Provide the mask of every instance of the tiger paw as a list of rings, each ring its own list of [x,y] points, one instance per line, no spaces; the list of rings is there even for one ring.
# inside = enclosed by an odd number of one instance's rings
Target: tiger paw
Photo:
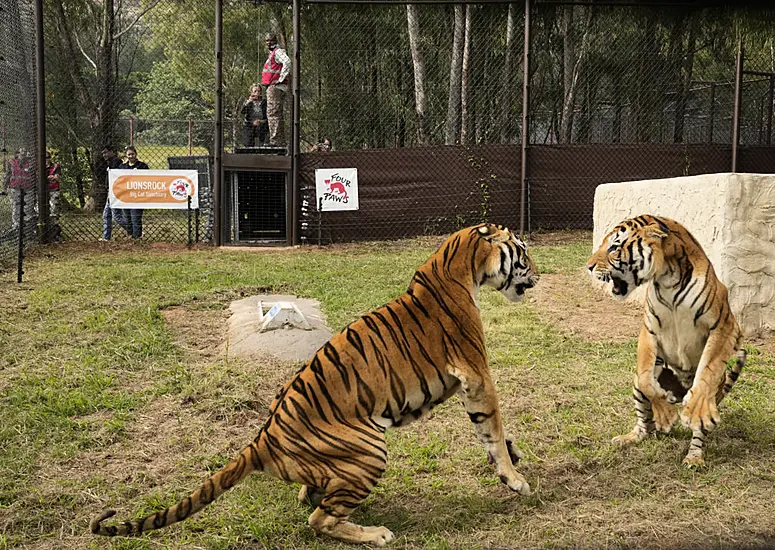
[[[617,436],[612,439],[612,443],[622,447],[637,443],[643,440],[645,436],[638,432],[634,430],[624,435]]]
[[[395,536],[389,529],[379,526],[381,527],[363,527],[363,542],[375,544],[375,546],[382,547],[394,540]]]
[[[669,432],[678,419],[678,413],[674,405],[671,404],[664,400],[655,399],[652,403],[653,416],[656,429],[665,433]]]
[[[699,469],[705,466],[705,462],[702,455],[691,456],[687,455],[683,460],[683,464],[689,469]]]
[[[523,476],[514,470],[510,471],[512,472],[498,474],[500,480],[512,490],[526,496],[530,494],[530,489],[529,485]]]
[[[686,426],[693,430],[708,431],[717,425],[720,419],[716,403],[715,395],[708,392],[698,392],[694,388],[688,392],[684,401],[685,404],[681,416],[682,423]]]

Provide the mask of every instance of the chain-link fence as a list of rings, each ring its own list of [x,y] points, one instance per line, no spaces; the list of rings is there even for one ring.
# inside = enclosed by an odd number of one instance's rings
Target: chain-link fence
[[[0,170],[2,190],[0,194],[0,266],[9,264],[11,259],[15,259],[25,245],[34,241],[38,222],[37,185],[37,157],[35,111],[35,15],[32,3],[22,1],[3,5],[0,14],[0,140],[2,160]]]
[[[738,171],[772,171],[772,150],[765,148],[773,102],[769,90],[773,53],[772,11],[753,11],[675,6],[618,6],[568,2],[534,2],[529,15],[528,83],[525,101],[522,94],[524,17],[521,4],[503,3],[452,5],[315,5],[303,16],[315,21],[315,32],[302,33],[302,49],[331,53],[302,66],[302,131],[318,140],[328,136],[342,148],[371,150],[336,158],[302,159],[303,235],[311,241],[394,237],[462,225],[487,217],[519,226],[520,222],[522,103],[528,101],[525,196],[526,229],[591,228],[594,189],[601,183],[731,171],[735,113],[735,71],[740,39],[747,45],[740,101]],[[362,178],[360,213],[318,213],[315,206],[314,168],[356,165]],[[424,147],[420,153],[406,147]],[[470,169],[485,166],[483,173]]]
[[[149,168],[196,168],[203,183],[202,207],[194,227],[197,238],[208,242],[216,231],[238,236],[244,199],[275,225],[286,222],[298,228],[298,238],[308,242],[390,238],[447,231],[485,219],[533,229],[590,227],[593,190],[599,183],[731,170],[733,137],[738,133],[737,171],[773,172],[772,123],[775,19],[769,11],[534,1],[527,18],[523,2],[435,3],[301,1],[298,15],[298,82],[291,82],[285,100],[284,132],[301,145],[293,164],[263,162],[264,169],[240,168],[269,175],[242,177],[227,166],[221,187],[215,170],[215,53],[216,1],[118,3],[102,0],[90,11],[56,2],[45,3],[46,114],[48,147],[61,169],[58,205],[51,205],[56,239],[96,241],[103,237],[109,155],[102,155],[104,146],[114,146],[121,160],[126,146],[132,145]],[[292,147],[266,148],[266,136],[246,142],[244,105],[253,83],[260,83],[266,55],[265,34],[271,31],[291,57],[295,52],[293,3],[232,0],[222,5],[222,152],[249,153],[289,158]],[[35,152],[35,94],[33,5],[27,0],[0,0],[3,49],[0,77],[4,177],[17,148]],[[361,208],[356,212],[318,213],[314,169],[358,167]],[[186,212],[148,210],[143,215],[143,240],[185,242],[188,238]],[[1,257],[14,259],[11,195],[0,196]],[[740,42],[745,45],[738,128],[735,124],[736,59]],[[526,30],[529,34],[527,87],[523,85]],[[258,190],[280,188],[267,201]],[[522,149],[523,103],[528,132]],[[130,238],[119,226],[112,239]],[[215,227],[214,206],[219,207],[221,226]]]

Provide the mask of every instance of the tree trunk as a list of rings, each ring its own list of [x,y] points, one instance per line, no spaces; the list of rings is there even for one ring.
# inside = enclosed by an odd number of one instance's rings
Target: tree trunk
[[[457,131],[460,121],[461,87],[462,61],[462,50],[464,34],[464,10],[461,4],[454,5],[454,27],[453,42],[451,60],[447,114],[445,126],[445,144],[450,145],[455,144],[457,135]]]
[[[564,98],[560,134],[558,141],[564,143],[570,143],[572,139],[573,114],[575,103],[575,98],[579,81],[582,65],[587,49],[592,16],[592,8],[587,9],[584,31],[577,56],[571,34],[573,19],[573,6],[566,6],[564,17],[564,54],[563,58],[564,72]]]
[[[466,4],[464,41],[463,54],[461,77],[461,117],[460,140],[461,144],[467,144],[470,134],[471,126],[470,119],[469,92],[469,85],[470,77],[469,70],[470,54],[472,38],[472,9],[470,4]]]
[[[418,142],[423,145],[428,144],[428,135],[426,115],[425,74],[425,65],[423,56],[420,47],[420,31],[416,5],[408,4],[407,9],[408,31],[414,71],[415,109],[418,125]]]
[[[616,82],[613,87],[613,92],[614,114],[612,125],[612,143],[621,143],[622,113],[622,87],[620,83]]]
[[[406,102],[401,101],[401,107],[399,111],[399,116],[396,125],[394,139],[395,147],[404,147],[406,144],[407,110],[405,107],[409,101],[408,97],[409,93],[405,78],[406,72],[403,58],[397,57],[394,62],[395,64],[395,73],[397,76],[397,87],[400,98],[407,98]]]
[[[572,130],[573,102],[570,103],[570,109],[568,109],[569,98],[573,95],[573,67],[575,63],[575,57],[574,46],[572,37],[573,23],[573,15],[574,6],[570,5],[566,5],[562,7],[563,13],[562,21],[563,47],[563,106],[561,114],[561,119],[560,134],[558,137],[558,142],[565,143],[569,143]]]
[[[512,126],[510,116],[513,95],[511,82],[512,70],[512,49],[515,36],[515,5],[511,3],[508,6],[508,12],[506,26],[506,33],[505,52],[501,84],[499,125],[500,133],[499,137],[501,143],[508,143],[512,134],[511,129]]]
[[[658,66],[657,55],[657,42],[658,38],[657,27],[657,15],[653,10],[644,22],[638,46],[640,50],[638,54],[638,68],[635,78],[636,82],[635,89],[635,101],[633,107],[635,117],[637,142],[642,143],[647,143],[653,140],[656,133],[654,129],[654,123],[656,108],[659,103],[655,98],[653,75],[653,67]]]
[[[91,193],[95,210],[99,211],[107,200],[107,166],[102,158],[101,151],[105,145],[113,144],[118,114],[117,99],[115,95],[114,36],[115,18],[114,4],[113,0],[104,0],[103,4],[102,23],[101,33],[95,57],[95,63],[97,67],[97,95],[95,99],[96,109],[93,127],[92,156],[94,178]]]
[[[81,165],[79,159],[78,149],[75,147],[71,149],[71,154],[73,161],[73,165],[75,169],[76,190],[80,208],[83,209],[86,203],[85,198],[83,181],[82,172],[80,167]],[[87,154],[88,156],[88,149]]]
[[[683,55],[682,64],[682,75],[676,101],[674,125],[673,143],[680,143],[684,141],[685,113],[692,80],[693,68],[694,52],[696,44],[697,18],[690,15],[688,42],[685,55]]]

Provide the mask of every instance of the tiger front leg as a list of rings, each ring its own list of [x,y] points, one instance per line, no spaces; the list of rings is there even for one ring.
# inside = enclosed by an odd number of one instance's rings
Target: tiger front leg
[[[650,434],[657,430],[668,433],[679,417],[675,406],[667,401],[667,393],[657,384],[656,361],[656,341],[652,334],[644,326],[641,330],[638,346],[638,367],[634,382],[633,396],[637,418],[635,426],[632,431],[624,435],[615,437],[613,442],[622,446],[640,442]]]
[[[511,439],[505,436],[495,390],[488,373],[480,374],[472,371],[459,369],[452,369],[453,375],[457,377],[461,384],[460,393],[466,412],[473,423],[477,437],[484,445],[487,452],[488,462],[495,465],[497,474],[500,480],[512,490],[523,495],[530,495],[530,486],[523,476],[517,472],[514,466],[522,456],[514,447]]]
[[[726,359],[733,354],[737,340],[717,332],[712,332],[707,342],[699,363],[692,386],[683,399],[684,406],[681,416],[683,424],[690,428],[693,433],[691,446],[684,460],[685,464],[690,467],[696,467],[704,465],[703,451],[704,443],[707,435],[720,421],[717,405],[718,401],[719,387],[724,383],[726,375]]]

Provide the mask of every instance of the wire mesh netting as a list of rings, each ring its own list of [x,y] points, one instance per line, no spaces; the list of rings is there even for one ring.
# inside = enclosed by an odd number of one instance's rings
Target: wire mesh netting
[[[311,5],[302,14],[302,52],[321,52],[301,59],[301,140],[307,149],[328,140],[333,152],[312,154],[302,161],[301,175],[304,214],[302,238],[329,240],[392,238],[428,233],[441,233],[487,219],[518,226],[519,200],[519,155],[522,75],[520,67],[524,18],[516,4],[492,4],[480,5]],[[359,211],[316,215],[314,168],[356,166],[359,177]],[[317,223],[325,223],[325,231],[317,232]],[[487,148],[495,144],[509,147]]]
[[[38,220],[37,181],[37,158],[35,114],[35,41],[33,4],[29,2],[3,3],[0,21],[0,95],[0,110],[2,169],[2,190],[0,194],[0,265],[7,266],[16,258],[19,247],[34,242]]]
[[[772,10],[534,2],[530,17],[525,204],[521,204],[521,173],[525,15],[522,3],[302,2],[295,38],[292,3],[231,0],[223,5],[222,91],[224,152],[288,157],[293,130],[299,129],[298,190],[292,190],[290,161],[269,177],[235,176],[227,165],[221,190],[221,228],[214,227],[215,33],[215,1],[104,2],[87,11],[66,3],[45,4],[46,134],[53,166],[60,165],[59,190],[49,201],[56,239],[96,241],[104,237],[108,166],[124,160],[127,145],[152,169],[197,169],[202,183],[202,208],[194,220],[194,237],[207,243],[218,229],[234,240],[245,198],[250,196],[252,219],[267,219],[267,228],[248,232],[266,234],[278,218],[298,225],[300,239],[310,242],[393,238],[446,231],[485,219],[531,229],[590,228],[594,189],[600,183],[676,176],[731,170],[733,135],[739,134],[738,171],[775,172],[771,153],[775,54]],[[0,69],[4,182],[12,166],[36,180],[11,160],[20,147],[36,162],[35,125],[34,9],[29,0],[1,0],[3,51]],[[266,115],[258,110],[262,123],[254,127],[245,109],[254,84],[262,84],[269,32],[291,58],[298,41],[299,82],[287,81],[279,145],[273,149]],[[319,213],[315,185],[316,168],[358,167],[360,207],[356,212]],[[142,217],[143,240],[184,242],[189,238],[186,212],[147,210]],[[0,257],[15,258],[13,207],[20,191],[0,196]],[[741,41],[745,48],[740,96],[739,126],[735,128],[736,58]],[[28,243],[35,239],[37,197],[27,196]],[[111,221],[113,240],[130,239],[123,225]],[[106,145],[116,150],[118,160],[102,154]],[[263,214],[264,201],[283,212]],[[297,85],[299,113],[292,111]],[[266,84],[257,93],[267,98]]]
[[[342,157],[301,159],[302,236],[323,241],[368,238],[391,238],[436,230],[443,231],[488,218],[514,225],[520,213],[520,158],[524,16],[514,3],[441,5],[359,5],[313,5],[303,13],[302,22],[314,22],[312,28],[302,25],[302,52],[327,52],[302,61],[302,137],[308,145],[329,138]],[[751,46],[745,55],[772,58],[773,31],[761,22],[773,19],[771,13],[695,7],[604,6],[536,1],[531,12],[529,67],[526,229],[590,228],[595,187],[601,183],[731,171],[735,98],[735,69],[739,37]],[[741,85],[740,170],[771,171],[770,152],[747,147],[765,142],[773,98],[768,94],[769,78],[750,70]],[[360,213],[320,214],[317,210],[313,169],[346,164],[358,167],[361,190]]]

